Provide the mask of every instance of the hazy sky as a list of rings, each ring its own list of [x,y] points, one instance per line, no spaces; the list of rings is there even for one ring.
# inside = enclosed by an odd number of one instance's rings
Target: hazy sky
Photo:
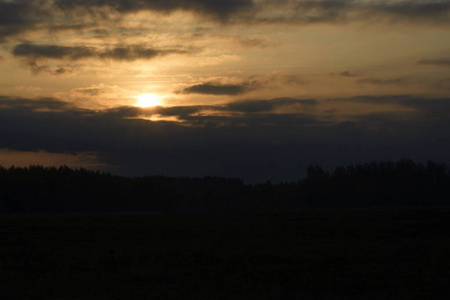
[[[294,180],[303,176],[306,165],[316,162],[330,169],[336,165],[404,158],[450,162],[450,0],[332,0],[228,0],[0,0],[0,165],[62,165],[108,170],[116,174],[135,175],[201,176],[210,175],[241,177],[247,180]]]

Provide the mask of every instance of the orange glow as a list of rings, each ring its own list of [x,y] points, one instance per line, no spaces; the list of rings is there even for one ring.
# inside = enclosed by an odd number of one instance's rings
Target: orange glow
[[[149,107],[153,107],[159,105],[159,98],[157,95],[153,94],[143,94],[141,95],[136,97],[139,101],[135,104],[136,106],[144,108]]]

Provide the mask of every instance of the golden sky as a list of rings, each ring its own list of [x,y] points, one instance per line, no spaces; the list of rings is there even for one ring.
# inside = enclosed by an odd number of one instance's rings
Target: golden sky
[[[120,172],[122,164],[127,161],[125,149],[113,154],[86,138],[70,139],[69,134],[80,136],[87,133],[72,127],[88,115],[99,118],[116,113],[115,117],[126,124],[120,134],[134,135],[135,146],[130,145],[129,155],[135,153],[138,141],[156,133],[175,139],[188,127],[194,140],[191,144],[172,144],[164,139],[159,153],[166,151],[183,156],[175,150],[193,146],[199,164],[216,166],[197,172],[186,171],[196,165],[188,164],[182,168],[159,166],[156,173],[206,175],[202,173],[225,175],[248,176],[248,167],[229,169],[222,166],[241,165],[238,153],[218,152],[207,159],[208,148],[219,147],[215,137],[212,141],[200,128],[206,126],[217,128],[215,135],[224,134],[223,143],[227,146],[246,138],[233,135],[237,127],[253,128],[247,133],[258,142],[247,147],[262,147],[269,144],[276,147],[257,159],[269,161],[281,171],[289,164],[302,165],[327,159],[312,155],[294,163],[290,158],[276,158],[288,147],[304,149],[308,145],[335,145],[339,154],[345,155],[338,142],[330,142],[344,124],[353,124],[362,136],[373,138],[374,130],[382,130],[387,122],[366,123],[380,115],[396,121],[394,128],[384,128],[394,135],[413,125],[442,121],[430,116],[431,108],[442,107],[450,93],[450,1],[401,0],[395,1],[355,0],[234,0],[226,1],[204,0],[91,0],[0,0],[0,110],[5,116],[3,125],[14,129],[24,125],[12,112],[18,109],[25,110],[35,122],[46,114],[47,121],[70,113],[74,123],[55,137],[60,146],[49,143],[44,137],[53,135],[44,131],[22,134],[20,130],[14,134],[17,139],[29,139],[30,143],[18,143],[6,129],[0,147],[10,157],[12,152],[35,153],[37,163],[41,160],[43,152],[57,155],[98,154],[98,166],[109,165]],[[373,151],[361,156],[361,161],[390,157],[373,155],[378,147],[397,147],[379,136],[368,147]],[[440,156],[432,152],[409,153],[399,149],[392,158],[408,156],[424,159]],[[312,134],[301,138],[294,134],[305,120],[311,120]],[[284,138],[278,148],[272,132],[266,128],[267,124]],[[58,131],[61,126],[57,121],[41,129]],[[131,133],[134,122],[139,122],[139,133]],[[366,148],[362,143],[351,151]],[[97,119],[95,126],[107,126]],[[102,131],[106,136],[118,133]],[[3,164],[11,164],[9,160],[3,159]],[[429,129],[420,128],[422,134]],[[351,162],[351,158],[339,160]]]

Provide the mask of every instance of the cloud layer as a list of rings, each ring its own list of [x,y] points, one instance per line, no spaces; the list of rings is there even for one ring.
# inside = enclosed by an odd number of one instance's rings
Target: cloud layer
[[[450,98],[430,99],[405,96],[391,96],[373,97],[364,96],[353,98],[329,99],[329,101],[342,103],[358,103],[366,105],[398,105],[408,108],[409,112],[392,111],[383,113],[363,114],[342,120],[325,119],[316,113],[324,103],[313,99],[284,98],[268,100],[239,101],[224,105],[163,107],[148,108],[122,107],[99,111],[79,109],[57,99],[35,99],[0,97],[0,139],[4,147],[19,151],[36,151],[40,149],[53,153],[96,153],[99,162],[114,168],[115,173],[130,175],[161,174],[176,176],[202,176],[207,175],[236,176],[252,181],[271,179],[276,180],[294,180],[303,175],[304,167],[309,164],[319,162],[323,165],[331,167],[341,164],[379,160],[407,158],[426,160],[448,161],[450,122],[447,117],[450,112]],[[153,116],[170,116],[178,118],[176,122],[145,120]],[[289,107],[289,113],[282,107]],[[297,112],[291,111],[295,105]]]
[[[167,13],[178,10],[183,10],[192,11],[203,14],[216,16],[220,18],[224,18],[237,11],[247,9],[253,6],[253,0],[231,0],[227,1],[205,0],[148,0],[144,1],[140,0],[73,0],[56,0],[53,6],[66,10],[71,10],[77,8],[87,9],[98,8],[107,8],[122,13],[127,13],[145,10],[158,11]]]
[[[419,61],[418,64],[431,65],[439,66],[450,67],[450,59],[423,59]]]
[[[171,0],[114,0],[110,1],[102,0],[46,0],[24,1],[11,1],[1,0],[0,5],[0,39],[9,37],[29,31],[48,29],[82,29],[94,25],[84,21],[85,16],[96,16],[98,23],[111,18],[112,13],[123,15],[145,11],[150,11],[168,14],[179,10],[188,11],[225,23],[229,21],[233,23],[289,23],[296,24],[319,23],[341,23],[345,22],[377,20],[383,19],[395,22],[402,22],[406,21],[445,25],[449,23],[450,5],[449,1],[360,1],[338,0],[334,1],[318,0],[301,0],[295,1],[279,0],[275,1],[271,0],[254,1],[250,0],[231,0],[227,1],[205,0],[183,0],[179,1]]]
[[[0,149],[29,156],[42,150],[51,157],[73,158],[80,153],[93,153],[95,160],[114,169],[119,174],[134,175],[155,174],[201,176],[205,175],[238,176],[250,180],[297,179],[309,163],[332,166],[379,159],[411,159],[445,161],[450,150],[449,91],[448,26],[450,22],[450,1],[380,0],[163,0],[0,0],[0,95],[0,122]],[[130,106],[143,94],[155,94],[162,106],[143,108]]]
[[[109,59],[119,61],[132,61],[140,59],[151,59],[157,56],[161,56],[175,53],[178,54],[186,53],[186,50],[168,49],[163,50],[147,47],[143,45],[117,45],[112,47],[108,47],[104,49],[99,49],[95,47],[80,46],[74,47],[69,46],[47,45],[37,45],[26,43],[17,45],[13,50],[12,54],[18,57],[24,57],[31,60],[48,59],[65,60],[63,59],[78,60],[85,58],[94,58]]]
[[[256,81],[245,81],[240,83],[234,84],[229,84],[217,82],[208,82],[197,84],[192,85],[183,89],[178,93],[189,94],[197,94],[220,95],[240,95],[260,87],[260,83]]]

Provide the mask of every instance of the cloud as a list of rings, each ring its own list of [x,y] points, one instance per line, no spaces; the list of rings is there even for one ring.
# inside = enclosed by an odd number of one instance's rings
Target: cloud
[[[197,94],[220,95],[239,95],[257,89],[261,85],[256,81],[245,81],[240,83],[234,84],[225,84],[218,82],[208,82],[192,85],[185,88],[177,93],[190,94]]]
[[[185,0],[179,1],[169,0],[113,0],[109,1],[99,0],[88,1],[84,0],[46,0],[18,1],[0,0],[0,42],[19,37],[27,32],[40,31],[54,32],[71,30],[82,31],[88,28],[96,28],[100,24],[109,24],[117,21],[129,14],[145,11],[150,11],[165,14],[180,10],[189,11],[201,16],[225,23],[230,16],[253,7],[253,0],[234,0],[226,1],[204,0]]]
[[[131,0],[112,0],[108,1],[104,0],[55,0],[55,6],[64,10],[72,10],[76,8],[91,9],[107,8],[122,13],[131,13],[144,10],[158,11],[160,12],[169,13],[178,10],[182,10],[191,11],[205,15],[213,16],[225,20],[228,16],[241,10],[245,10],[250,8],[254,5],[252,0],[231,0],[227,1],[205,0],[153,0],[149,1]]]
[[[108,169],[108,167],[98,161],[97,153],[77,153],[73,154],[67,153],[57,153],[47,152],[43,150],[31,151],[18,151],[4,148],[0,149],[0,166],[5,167],[15,166],[16,167],[27,167],[31,165],[38,165],[51,167],[52,166],[56,166],[58,167],[63,165],[76,168],[101,169]]]
[[[104,109],[122,105],[128,102],[138,102],[132,95],[136,95],[136,91],[120,87],[116,85],[110,85],[103,83],[102,83],[84,87],[80,87],[72,89],[68,92],[59,92],[57,96],[63,98],[73,103],[76,103],[77,107],[92,109]]]
[[[282,119],[284,114],[285,119],[301,117],[305,121],[310,121],[315,118],[307,115],[314,110],[318,102],[312,99],[277,98],[268,100],[242,100],[222,105],[205,105],[164,107],[160,106],[148,108],[123,107],[111,109],[105,112],[111,114],[125,118],[144,118],[154,116],[158,116],[159,118],[172,117],[183,124],[190,126],[204,126],[219,127],[225,124],[232,125],[246,126],[253,122],[258,122],[266,119],[278,118]]]
[[[254,36],[248,37],[236,35],[235,35],[231,37],[236,43],[244,47],[253,48],[261,48],[263,49],[276,46],[276,44],[272,42],[267,38],[259,36]]]
[[[344,77],[356,77],[360,76],[356,73],[346,70],[341,72],[337,75]]]
[[[246,113],[263,113],[261,112],[269,113],[274,112],[278,109],[282,107],[289,107],[293,113],[297,111],[291,109],[294,106],[300,106],[303,108],[310,108],[316,106],[318,103],[318,101],[313,99],[305,99],[283,98],[276,98],[278,99],[264,100],[250,100],[233,102],[226,105],[225,109],[235,112]]]
[[[38,45],[26,43],[16,45],[12,52],[12,54],[18,57],[24,57],[33,61],[41,59],[49,59],[64,60],[62,59],[79,60],[85,58],[93,58],[111,59],[117,61],[134,61],[140,59],[152,59],[158,56],[162,56],[176,53],[178,54],[187,53],[187,50],[171,49],[158,49],[146,47],[142,45],[117,45],[111,48],[101,49],[95,47],[83,46],[69,46],[47,45]]]
[[[96,52],[95,48],[91,47],[86,47],[82,46],[76,47],[65,46],[47,45],[37,45],[24,43],[16,46],[15,47],[12,52],[13,55],[21,57],[25,57],[36,60],[37,59],[47,58],[48,59],[67,59],[78,60],[83,58],[95,56]]]
[[[271,76],[271,80],[275,81],[277,82],[278,80],[281,84],[286,85],[305,85],[309,83],[309,81],[299,76],[295,75],[278,73],[276,73]]]
[[[117,86],[113,86],[107,85],[102,83],[102,84],[81,88],[77,88],[71,91],[74,93],[77,93],[82,94],[88,96],[97,96],[103,94],[112,93],[116,93],[121,89]]]
[[[419,2],[414,0],[398,1],[359,1],[337,0],[333,1],[323,0],[287,1],[289,0],[267,0],[258,2],[257,9],[258,13],[253,17],[249,17],[248,21],[256,23],[278,23],[301,24],[328,23],[345,23],[357,21],[363,21],[363,22],[384,20],[391,22],[416,22],[432,24],[449,24],[450,3],[446,1],[439,1]]]
[[[38,6],[31,1],[0,1],[0,42],[4,39],[8,37],[22,32],[35,25],[37,21],[33,16],[36,12],[38,13],[41,11]]]
[[[438,119],[445,118],[446,115],[450,114],[450,98],[435,98],[415,97],[407,95],[400,95],[378,96],[365,96],[357,97],[340,99],[339,101],[345,101],[359,103],[387,104],[395,104],[415,109],[417,113],[421,114],[421,117],[427,117],[433,118],[433,116],[437,117]]]
[[[149,11],[164,15],[180,10],[194,13],[196,17],[207,18],[225,25],[242,24],[288,24],[297,25],[325,23],[371,22],[377,24],[381,21],[387,24],[406,22],[417,24],[424,24],[441,26],[449,23],[450,2],[446,1],[417,1],[413,0],[397,1],[377,1],[373,0],[361,1],[337,0],[333,1],[325,0],[230,0],[226,1],[206,0],[102,0],[50,0],[18,1],[0,0],[0,43],[16,38],[27,38],[27,33],[39,31],[45,31],[49,33],[58,33],[69,30],[83,32],[87,29],[100,30],[115,24],[136,13]],[[245,47],[267,47],[271,43],[257,37],[243,38],[237,38],[236,42]],[[139,28],[127,29],[140,31],[145,30],[145,24],[139,24]]]
[[[230,0],[226,1],[208,0],[119,0],[55,0],[13,1],[1,0],[0,5],[0,41],[19,36],[30,31],[44,30],[51,31],[71,30],[82,31],[87,28],[98,29],[99,24],[107,24],[118,20],[131,14],[143,11],[150,11],[162,14],[167,14],[180,10],[192,12],[198,16],[202,16],[219,22],[223,24],[300,24],[366,22],[372,22],[387,21],[391,23],[405,22],[435,25],[445,25],[449,23],[450,2],[446,1],[417,1],[413,0],[397,1],[359,1],[337,0],[333,1],[325,0]],[[242,45],[259,46],[265,47],[266,43],[258,38],[241,40]]]
[[[190,52],[184,49],[162,49],[148,48],[144,46],[140,45],[134,45],[130,46],[117,46],[109,49],[103,50],[98,52],[98,57],[110,59],[118,61],[134,61],[140,59],[148,60],[154,58],[158,56],[163,56],[171,54],[185,54]]]
[[[4,148],[22,152],[36,152],[40,149],[48,153],[95,153],[98,163],[116,167],[113,172],[125,175],[205,176],[210,175],[241,177],[248,181],[276,180],[295,180],[304,175],[306,164],[319,163],[325,167],[377,160],[408,158],[419,160],[447,161],[450,148],[450,119],[450,98],[435,99],[406,96],[362,96],[353,98],[329,99],[331,101],[377,105],[394,104],[412,108],[412,113],[396,111],[362,114],[340,121],[325,121],[317,118],[315,109],[327,104],[315,99],[303,99],[283,98],[267,100],[241,101],[220,105],[142,108],[134,107],[121,107],[104,110],[79,109],[57,99],[32,99],[0,97],[0,139]],[[183,122],[153,121],[141,119],[154,114],[175,116]],[[294,105],[304,108],[279,113],[281,107],[288,108]]]
[[[22,59],[27,67],[31,69],[33,73],[46,72],[55,75],[60,75],[72,73],[81,66],[73,63],[87,59],[106,60],[110,60],[118,62],[131,62],[139,60],[149,60],[173,54],[186,54],[191,52],[191,50],[183,49],[160,49],[148,47],[144,45],[118,45],[101,47],[81,46],[40,45],[28,43],[22,43],[17,45],[13,48],[12,53],[16,58]],[[41,62],[49,60],[69,62],[69,63],[54,65]]]
[[[449,67],[450,65],[450,59],[423,59],[419,61],[418,60],[418,64],[422,64],[438,66]]]
[[[407,85],[411,82],[409,78],[401,77],[398,78],[363,78],[356,81],[357,83],[364,84],[383,85]]]
[[[12,97],[0,96],[0,109],[13,109],[24,108],[29,109],[33,111],[43,110],[50,111],[54,111],[65,110],[73,106],[72,104],[55,98],[47,97],[41,98],[36,100],[18,97]]]
[[[252,8],[254,4],[252,0],[234,0],[226,1],[204,0],[185,0],[179,1],[169,0],[148,0],[144,1],[138,0],[113,0],[109,1],[101,0],[46,0],[24,1],[16,1],[0,0],[0,42],[11,37],[20,35],[29,31],[44,30],[58,31],[65,30],[83,30],[87,28],[94,27],[99,23],[112,19],[117,18],[117,14],[123,15],[145,11],[152,11],[167,14],[179,10],[183,10],[193,12],[197,14],[211,18],[223,23],[232,15],[241,11],[246,11]],[[115,17],[112,12],[116,13]]]
[[[175,91],[175,93],[184,94],[225,95],[233,96],[240,95],[253,91],[264,89],[275,89],[284,88],[289,85],[305,85],[310,82],[299,76],[275,71],[274,73],[264,76],[252,76],[247,79],[236,82],[236,80],[232,78],[222,77],[218,79],[216,78],[212,78],[196,84],[191,85]]]
[[[217,121],[217,125],[226,117],[232,119],[237,116],[248,115],[260,115],[255,117],[255,119],[261,119],[263,114],[283,114],[288,115],[310,112],[319,102],[314,99],[277,98],[276,98],[268,100],[241,100],[221,105],[209,105],[177,106],[167,107],[159,106],[146,108],[142,108],[130,106],[124,106],[108,109],[103,111],[103,115],[114,116],[120,118],[143,118],[157,115],[163,117],[175,117],[179,120],[191,125],[190,122],[196,125],[204,123],[209,123]],[[242,119],[237,117],[236,122],[242,122]],[[303,118],[307,115],[303,114]]]
[[[380,3],[373,6],[375,10],[379,11],[380,13],[389,14],[404,19],[410,19],[419,21],[421,20],[429,22],[434,18],[434,19],[448,23],[449,21],[450,3],[447,1],[414,1],[411,0],[407,1],[397,1],[393,3],[385,2]]]
[[[235,35],[223,34],[209,34],[201,33],[195,32],[197,33],[192,34],[192,37],[197,39],[200,38],[206,41],[206,42],[210,42],[212,39],[216,39],[228,41],[236,45],[247,48],[259,48],[263,49],[277,46],[277,44],[273,42],[268,38],[263,36],[256,35],[252,36],[245,36],[234,34]]]
[[[189,126],[172,122],[152,122],[132,117],[145,112],[145,109],[133,107],[124,107],[102,111],[81,110],[73,108],[58,112],[46,111],[43,105],[39,111],[35,109],[39,101],[29,100],[27,105],[14,106],[15,99],[7,99],[10,103],[10,109],[0,109],[0,138],[11,149],[28,152],[40,149],[54,153],[70,153],[89,152],[98,153],[98,158],[101,163],[117,166],[116,172],[136,175],[153,174],[201,176],[207,174],[229,176],[247,176],[254,172],[242,167],[250,162],[259,164],[266,155],[260,152],[261,147],[265,147],[266,142],[258,140],[267,134],[271,137],[268,141],[277,136],[282,138],[285,132],[275,133],[273,124],[278,124],[283,127],[295,127],[318,123],[313,118],[300,114],[282,116],[266,114],[255,114],[244,119],[230,116],[194,115],[204,107],[155,108],[154,113],[165,110],[165,114],[176,114],[183,116],[190,124],[207,126]],[[241,165],[234,170],[228,169],[230,165]],[[239,162],[245,162],[242,166]]]
[[[25,61],[25,65],[29,68],[30,68],[32,72],[36,74],[41,72],[45,72],[55,76],[62,75],[68,75],[74,73],[77,69],[81,67],[81,65],[79,64],[59,64],[53,65],[41,64],[33,60],[29,59]]]
[[[433,84],[434,89],[443,90],[450,92],[450,78],[445,78],[441,80],[439,80]]]

